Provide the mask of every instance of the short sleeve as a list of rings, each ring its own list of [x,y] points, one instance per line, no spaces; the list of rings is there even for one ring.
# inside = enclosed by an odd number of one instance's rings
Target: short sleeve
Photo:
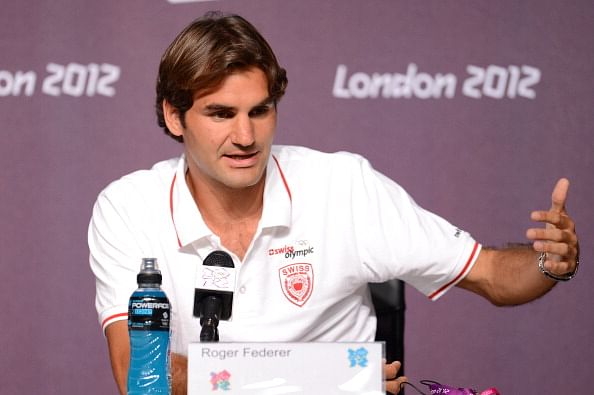
[[[475,263],[481,247],[469,234],[439,216],[420,207],[404,189],[390,179],[373,169],[367,161],[361,158],[359,164],[357,184],[353,190],[355,202],[354,207],[360,207],[354,214],[357,237],[366,274],[370,282],[380,282],[395,278],[401,279],[414,287],[433,300],[437,299],[458,282],[467,274]]]
[[[127,306],[129,297],[136,287],[136,277],[140,264],[141,250],[129,217],[130,213],[124,212],[122,204],[117,204],[118,194],[111,189],[111,193],[105,191],[100,194],[95,204],[88,231],[88,241],[90,252],[90,265],[96,279],[96,295],[95,304],[103,331],[111,323],[120,320],[127,319]]]

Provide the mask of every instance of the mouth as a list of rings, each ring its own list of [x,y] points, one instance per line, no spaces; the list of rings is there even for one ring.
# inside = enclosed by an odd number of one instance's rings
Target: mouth
[[[244,160],[249,159],[257,155],[257,152],[253,153],[247,154],[223,155],[226,157],[235,160]]]
[[[232,166],[237,167],[247,167],[255,165],[257,163],[259,152],[252,152],[254,153],[228,154],[222,156],[229,160]]]

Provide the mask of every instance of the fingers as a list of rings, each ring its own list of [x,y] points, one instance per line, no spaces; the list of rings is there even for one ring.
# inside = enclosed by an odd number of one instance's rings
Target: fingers
[[[536,228],[528,229],[526,233],[527,238],[533,241],[533,247],[536,252],[544,252],[548,254],[544,266],[547,270],[553,273],[566,273],[573,272],[576,268],[579,251],[578,240],[575,228],[575,224],[566,211],[566,205],[569,187],[569,181],[565,178],[561,178],[556,184],[551,196],[552,203],[551,208],[547,211],[535,211],[531,213],[531,220],[547,224],[545,228]]]
[[[577,255],[577,250],[578,242],[577,235],[572,231],[563,230],[552,228],[547,229],[537,228],[529,229],[526,233],[527,238],[533,241],[533,247],[536,252],[545,252],[555,254],[562,256],[573,256]]]
[[[552,210],[547,211],[535,211],[531,213],[531,220],[544,223],[549,224],[561,229],[568,229],[572,230],[576,227],[573,221],[568,215]]]
[[[388,365],[387,362],[384,366],[384,374],[386,379],[389,380],[395,379],[399,370],[402,364],[398,361],[394,361]]]
[[[577,254],[577,236],[575,230],[575,224],[571,217],[566,213],[565,208],[569,184],[568,179],[562,178],[557,183],[552,194],[552,205],[550,210],[546,211],[535,211],[531,213],[531,220],[547,224],[545,228],[536,228],[528,229],[526,233],[527,238],[534,241],[534,250],[558,255],[562,258],[557,260],[572,260]]]
[[[527,238],[531,240],[545,240],[555,242],[573,242],[573,237],[572,233],[559,229],[553,228],[549,229],[539,228],[532,228],[534,229],[529,229],[526,233]]]
[[[570,182],[565,178],[561,178],[557,183],[554,188],[552,195],[552,203],[551,210],[558,212],[565,212],[565,205],[567,198]]]
[[[408,381],[406,377],[402,376],[394,380],[390,380],[386,381],[386,391],[391,394],[398,394],[403,383]]]
[[[573,273],[576,269],[576,265],[572,263],[565,261],[557,261],[548,259],[544,262],[544,266],[547,271],[560,275],[563,275],[567,273]]]
[[[386,380],[386,391],[392,394],[397,394],[399,391],[402,384],[407,381],[407,377],[403,376],[396,378],[397,374],[401,367],[401,363],[399,361],[395,361],[391,363],[384,365],[384,373]]]
[[[573,249],[577,248],[577,236],[575,232],[575,225],[573,221],[569,216],[552,211],[545,212],[544,211],[532,212],[531,218],[536,221],[545,222],[548,226],[545,228],[531,228],[526,231],[526,237],[534,242],[534,249],[539,252],[548,252],[563,255],[571,254]]]
[[[549,242],[537,241],[533,243],[533,247],[534,251],[539,252],[543,252],[561,257],[561,259],[556,259],[557,261],[569,258],[569,259],[573,260],[577,256],[578,252],[577,244],[557,243]]]
[[[574,253],[577,248],[578,243],[577,234],[573,231],[558,229],[550,227],[545,229],[539,228],[528,229],[526,233],[527,238],[533,241],[533,247],[535,251],[551,253],[561,255],[570,255]]]

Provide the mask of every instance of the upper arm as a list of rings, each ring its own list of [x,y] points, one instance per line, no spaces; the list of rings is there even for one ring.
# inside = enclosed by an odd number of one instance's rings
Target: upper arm
[[[121,394],[126,394],[127,382],[127,375],[129,366],[130,354],[130,348],[127,321],[125,320],[119,320],[106,327],[105,333],[107,340],[113,375]]]
[[[145,246],[140,243],[143,235],[136,227],[137,217],[124,200],[121,195],[129,190],[122,187],[121,182],[101,193],[97,199],[88,229],[89,263],[95,277],[96,294],[95,299],[95,305],[102,328],[107,335],[107,327],[125,317],[128,310],[128,303],[130,296],[137,287],[136,278],[142,257],[155,255],[146,251]],[[128,195],[133,195],[131,190]]]

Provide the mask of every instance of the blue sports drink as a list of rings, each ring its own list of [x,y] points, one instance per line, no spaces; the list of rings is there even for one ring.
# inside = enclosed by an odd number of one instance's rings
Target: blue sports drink
[[[131,354],[127,385],[128,395],[171,394],[169,360],[169,338],[170,306],[167,296],[161,289],[162,276],[157,266],[156,258],[143,258],[140,272],[137,277],[138,288],[132,295],[129,301],[128,318],[128,325]]]

